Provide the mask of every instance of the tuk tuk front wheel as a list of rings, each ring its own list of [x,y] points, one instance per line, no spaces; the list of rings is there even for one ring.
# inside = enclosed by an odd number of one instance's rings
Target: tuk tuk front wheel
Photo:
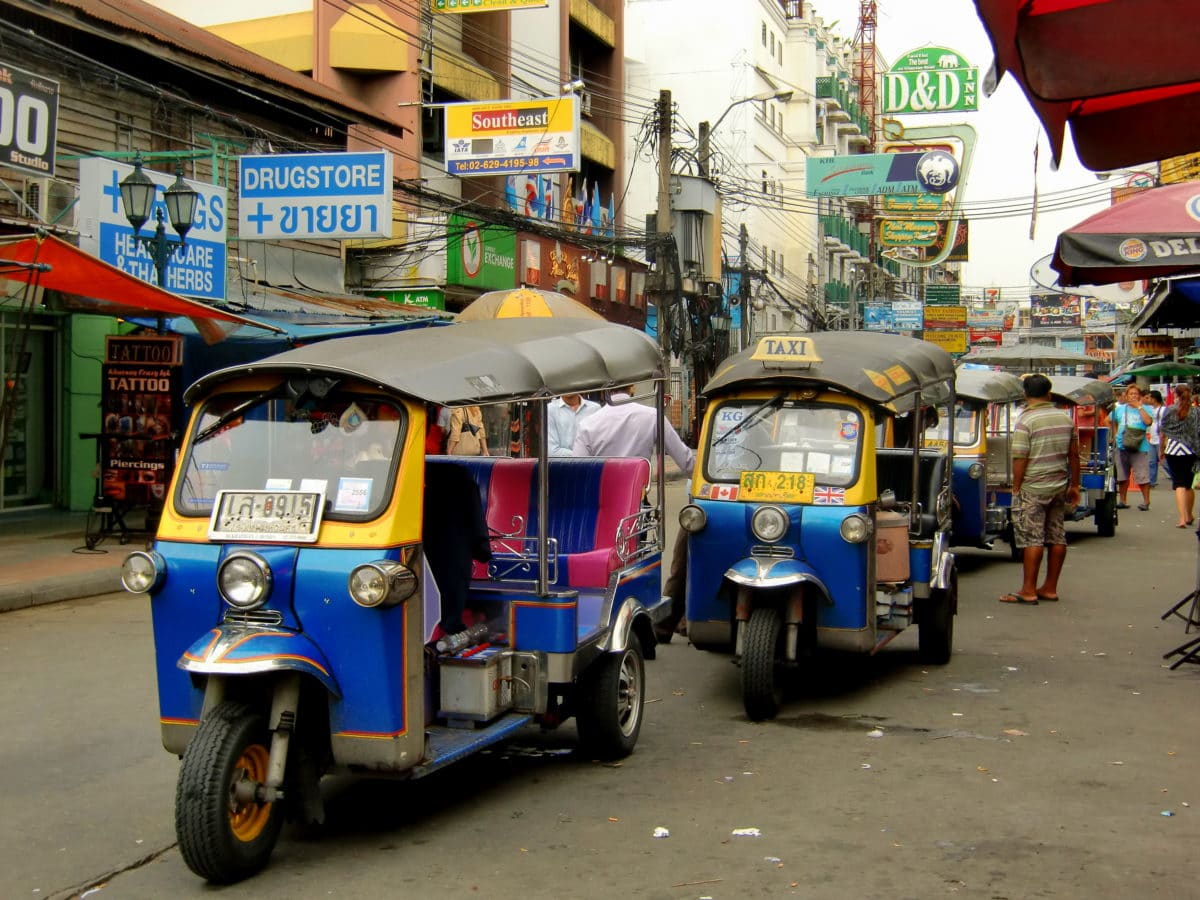
[[[921,662],[936,665],[943,665],[949,662],[952,655],[954,619],[957,605],[957,571],[951,568],[948,586],[943,589],[932,589],[930,597],[919,600],[923,607],[918,625],[918,651]]]
[[[743,703],[748,718],[757,721],[774,718],[783,703],[783,686],[777,666],[782,647],[783,628],[779,611],[773,608],[761,607],[753,610],[747,623],[741,663],[742,673]]]
[[[284,816],[279,804],[243,800],[246,786],[265,782],[269,757],[269,734],[263,717],[244,704],[224,700],[205,717],[184,752],[176,794],[175,823],[180,850],[186,864],[195,873],[213,883],[233,883],[254,874],[265,866],[280,834]]]
[[[623,652],[604,654],[581,676],[577,691],[576,723],[582,747],[598,759],[618,759],[629,755],[634,749],[640,732],[645,694],[644,662],[639,642],[634,639]]]

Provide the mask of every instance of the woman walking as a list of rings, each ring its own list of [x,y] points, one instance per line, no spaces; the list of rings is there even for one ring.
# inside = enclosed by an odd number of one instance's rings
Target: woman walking
[[[1130,483],[1137,485],[1143,496],[1143,502],[1137,508],[1145,512],[1150,509],[1149,445],[1147,439],[1147,433],[1153,421],[1153,411],[1148,405],[1144,405],[1141,389],[1132,383],[1125,391],[1122,402],[1116,405],[1112,414],[1112,421],[1116,425],[1117,467],[1117,479],[1119,483],[1119,498],[1118,509],[1128,509],[1127,499]]]
[[[1185,528],[1193,525],[1195,493],[1193,489],[1193,468],[1197,459],[1196,451],[1200,449],[1200,410],[1192,405],[1192,390],[1187,384],[1179,384],[1174,389],[1174,404],[1164,409],[1161,422],[1160,455],[1170,474],[1174,490],[1178,516],[1177,528]]]

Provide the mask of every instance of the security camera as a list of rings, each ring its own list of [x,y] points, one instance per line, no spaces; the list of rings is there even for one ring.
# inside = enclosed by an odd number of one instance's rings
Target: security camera
[[[586,85],[584,81],[580,79],[576,79],[562,85],[561,90],[564,95],[578,92],[584,89]]]

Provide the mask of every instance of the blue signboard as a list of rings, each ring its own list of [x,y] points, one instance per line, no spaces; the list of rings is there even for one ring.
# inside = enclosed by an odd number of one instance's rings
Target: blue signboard
[[[953,155],[939,148],[923,152],[884,153],[826,157],[810,157],[806,164],[806,188],[808,195],[820,197],[913,194],[946,194],[958,184],[959,166]]]
[[[157,276],[152,258],[134,236],[134,232],[124,214],[119,187],[120,182],[134,170],[131,165],[100,158],[80,159],[80,192],[78,205],[80,221],[80,247],[119,269],[150,283],[157,284]],[[185,296],[218,301],[225,300],[227,211],[227,193],[224,187],[184,179],[199,195],[192,226],[183,248],[172,255],[165,268],[165,290]],[[162,192],[174,182],[175,176],[142,168],[143,173],[159,187],[152,218],[142,227],[141,235],[153,235],[156,211],[162,211],[169,240],[178,240],[166,216]]]
[[[250,240],[392,238],[392,155],[385,151],[244,156],[239,158],[239,238]]]

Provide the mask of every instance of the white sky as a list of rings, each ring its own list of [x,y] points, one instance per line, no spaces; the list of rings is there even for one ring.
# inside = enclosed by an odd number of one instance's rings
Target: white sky
[[[1052,252],[1057,234],[1108,204],[1107,187],[1124,182],[1117,176],[1104,183],[1078,163],[1068,135],[1060,171],[1051,173],[1049,148],[1039,123],[1014,80],[1005,76],[993,97],[981,99],[979,112],[903,117],[903,124],[917,126],[966,122],[977,130],[978,142],[972,171],[968,173],[962,203],[971,223],[970,261],[963,266],[963,283],[966,288],[1000,287],[1009,300],[1024,295],[1032,263]],[[981,70],[981,78],[991,64],[991,48],[971,0],[877,0],[878,16],[876,43],[879,54],[889,62],[917,47],[932,44],[955,49]],[[150,0],[154,5],[201,25],[242,19],[252,7],[254,17],[312,9],[311,0],[237,0]],[[817,14],[848,38],[855,34],[860,0],[813,0]],[[1041,200],[1034,239],[1030,240],[1030,214],[1034,183],[1033,147],[1040,142],[1037,187]],[[694,0],[699,14],[706,4],[724,0]],[[999,205],[1005,206],[1005,217],[996,217]]]

